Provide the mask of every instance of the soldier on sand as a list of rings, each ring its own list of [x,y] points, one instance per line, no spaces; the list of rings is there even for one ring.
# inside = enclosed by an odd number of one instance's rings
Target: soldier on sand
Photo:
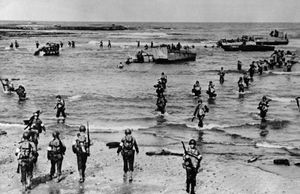
[[[85,178],[86,163],[87,161],[88,156],[90,156],[89,147],[91,143],[89,141],[88,135],[86,132],[86,127],[83,125],[81,125],[79,129],[79,133],[77,134],[75,139],[73,142],[72,149],[75,154],[76,154],[77,158],[77,162],[79,174],[80,179],[79,180],[80,183],[84,182]]]
[[[199,173],[200,163],[202,159],[202,155],[200,155],[200,153],[196,148],[196,141],[193,139],[192,138],[189,142],[189,146],[191,146],[186,150],[184,155],[183,158],[184,161],[183,166],[186,170],[186,192],[191,194],[195,194],[196,178],[198,171]]]
[[[119,155],[120,151],[123,157],[124,166],[123,171],[124,169],[124,174],[123,176],[125,180],[127,177],[127,171],[129,175],[129,179],[130,183],[133,179],[132,175],[133,171],[134,161],[135,150],[138,155],[139,151],[136,140],[135,139],[131,134],[131,130],[130,129],[126,129],[125,132],[125,137],[123,137],[120,143],[120,145],[117,151],[118,155]]]
[[[37,154],[36,148],[33,142],[29,141],[30,134],[26,131],[23,135],[23,140],[19,143],[19,147],[16,149],[16,153],[18,160],[18,172],[20,168],[21,170],[21,181],[23,186],[25,190],[30,189],[31,189],[31,182],[33,169],[33,165],[35,158]]]
[[[50,179],[52,179],[55,173],[55,167],[57,167],[57,181],[58,183],[61,179],[61,170],[63,158],[64,152],[65,154],[66,149],[65,145],[61,142],[59,135],[61,134],[57,131],[52,132],[53,140],[49,142],[48,150],[47,155],[48,160],[52,161],[51,162]]]

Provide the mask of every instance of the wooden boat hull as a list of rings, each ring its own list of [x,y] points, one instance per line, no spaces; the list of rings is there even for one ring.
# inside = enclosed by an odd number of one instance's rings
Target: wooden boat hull
[[[168,57],[166,58],[158,58],[154,60],[155,63],[160,64],[164,64],[177,63],[189,61],[195,61],[196,59],[196,53],[182,52],[177,52],[175,53],[168,53]]]
[[[225,50],[223,51],[244,51],[249,52],[253,51],[251,52],[260,51],[274,51],[275,47],[274,46],[264,45],[228,45],[224,45],[221,47]]]

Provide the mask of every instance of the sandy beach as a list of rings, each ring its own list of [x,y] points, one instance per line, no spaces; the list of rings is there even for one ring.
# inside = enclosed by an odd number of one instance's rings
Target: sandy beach
[[[71,145],[74,136],[77,132],[77,128],[66,128],[65,125],[54,126],[48,127],[46,134],[41,134],[40,138],[38,163],[34,171],[32,194],[39,193],[113,193],[117,194],[142,193],[146,194],[155,193],[164,193],[168,194],[177,193],[185,193],[185,171],[182,167],[182,157],[178,156],[147,156],[145,153],[149,151],[158,151],[165,149],[178,153],[183,152],[180,142],[174,141],[174,145],[165,147],[155,132],[149,133],[142,131],[134,131],[133,135],[135,136],[140,147],[140,152],[135,159],[135,164],[134,179],[132,183],[124,182],[122,168],[122,160],[121,156],[117,156],[116,149],[107,149],[106,143],[112,141],[117,141],[122,138],[124,132],[105,132],[91,133],[93,144],[91,148],[91,156],[88,158],[85,183],[81,184],[78,183],[78,175],[75,156],[72,152]],[[198,149],[202,150],[203,158],[200,172],[197,177],[196,193],[291,193],[297,193],[300,189],[300,179],[299,168],[292,163],[297,162],[297,158],[291,158],[291,166],[277,166],[273,165],[273,158],[269,156],[264,156],[264,150],[261,150],[261,157],[255,162],[247,164],[247,160],[252,156],[246,155],[238,156],[233,153],[226,153],[226,148],[221,149],[216,145],[204,145]],[[1,151],[0,158],[1,170],[0,193],[21,193],[20,174],[16,174],[17,161],[14,153],[22,128],[18,127],[7,129],[7,135],[0,136],[1,142]],[[67,148],[63,163],[63,179],[57,184],[55,179],[50,181],[48,177],[50,167],[50,163],[46,158],[46,148],[48,143],[51,139],[51,133],[54,129],[58,129],[61,133],[61,139],[66,144]]]

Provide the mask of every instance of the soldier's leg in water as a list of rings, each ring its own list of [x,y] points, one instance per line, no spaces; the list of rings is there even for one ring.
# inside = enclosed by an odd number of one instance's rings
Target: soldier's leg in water
[[[203,127],[203,118],[201,116],[197,118],[199,119],[198,125],[199,127]]]
[[[60,109],[57,109],[56,118],[59,118],[60,117],[60,113],[61,113]]]
[[[66,117],[65,109],[64,109],[61,111],[62,113],[63,118],[67,118]]]

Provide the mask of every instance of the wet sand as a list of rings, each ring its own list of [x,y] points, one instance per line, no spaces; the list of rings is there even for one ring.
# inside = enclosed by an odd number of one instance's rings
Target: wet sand
[[[78,183],[78,175],[76,161],[76,156],[72,153],[71,144],[74,136],[77,132],[77,128],[70,127],[66,128],[62,125],[47,127],[47,133],[40,136],[39,153],[38,163],[34,173],[32,194],[39,193],[117,193],[142,193],[146,194],[155,193],[185,193],[185,172],[182,166],[182,157],[178,156],[148,156],[144,153],[148,151],[159,151],[163,148],[178,153],[182,153],[182,149],[180,141],[173,140],[166,137],[163,139],[155,134],[155,132],[139,131],[134,131],[133,135],[135,136],[140,147],[140,154],[136,155],[135,164],[134,179],[132,183],[123,180],[123,167],[121,155],[117,156],[116,149],[108,149],[105,144],[108,142],[121,140],[124,132],[99,132],[91,133],[93,144],[91,148],[91,157],[88,158],[85,183],[81,184]],[[247,155],[236,155],[233,153],[226,153],[226,147],[221,148],[216,145],[204,145],[200,148],[203,153],[202,170],[197,177],[196,193],[297,193],[300,189],[300,178],[299,167],[292,164],[289,166],[277,166],[273,165],[272,157],[263,155],[264,150],[261,151],[263,156],[253,163],[246,163],[251,156]],[[16,173],[17,162],[14,152],[21,135],[22,128],[18,127],[6,128],[7,134],[0,136],[1,141],[0,166],[1,179],[0,184],[0,193],[21,193],[20,174]],[[48,142],[52,139],[51,132],[57,127],[61,132],[61,139],[66,144],[67,149],[63,163],[63,178],[58,184],[54,178],[51,182],[48,177],[51,162],[46,160],[46,149]],[[294,157],[293,162],[300,158]]]

